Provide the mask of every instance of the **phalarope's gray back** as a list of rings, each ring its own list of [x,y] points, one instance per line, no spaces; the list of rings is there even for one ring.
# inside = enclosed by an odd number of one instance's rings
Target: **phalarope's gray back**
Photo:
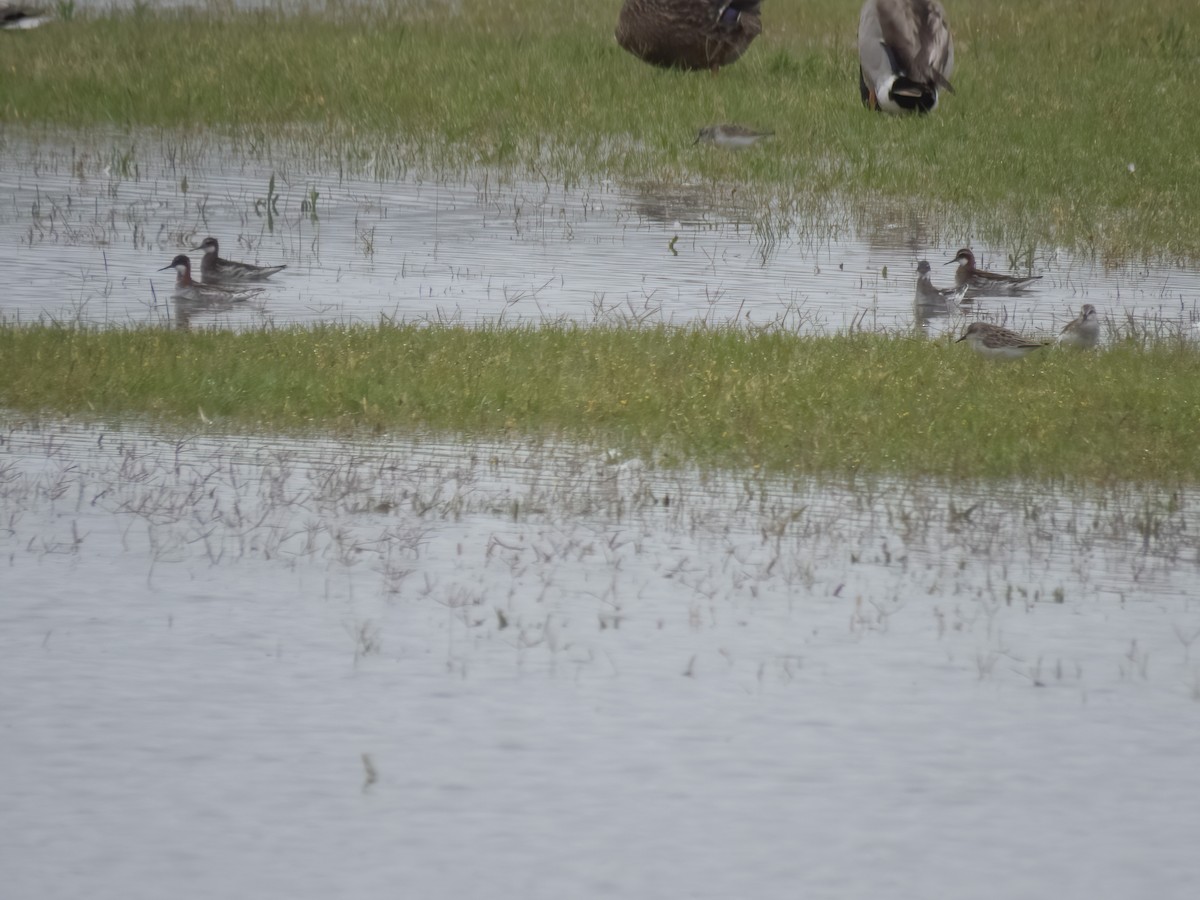
[[[1098,345],[1101,332],[1100,320],[1096,308],[1091,304],[1084,304],[1081,309],[1080,316],[1067,324],[1061,331],[1059,338],[1059,343],[1064,346],[1084,350],[1093,349]]]
[[[739,149],[750,147],[765,138],[772,136],[775,132],[769,131],[756,131],[740,125],[732,124],[709,125],[700,129],[693,144],[704,142],[711,143],[724,148]]]
[[[1046,346],[1045,342],[1029,339],[1013,331],[993,324],[977,321],[970,324],[962,336],[956,342],[967,341],[973,350],[986,358],[999,359],[1019,359],[1033,351]]]
[[[162,267],[159,271],[174,269],[176,273],[175,287],[172,296],[176,298],[199,302],[236,302],[246,300],[263,292],[263,288],[240,288],[228,287],[215,284],[203,284],[195,282],[191,276],[191,266],[189,256],[180,253],[166,266]]]
[[[968,248],[961,248],[946,265],[960,263],[955,273],[955,285],[960,289],[966,288],[976,295],[998,295],[1020,293],[1029,289],[1041,276],[1018,276],[988,272],[978,268],[973,251]]]
[[[858,37],[860,61],[860,91],[863,103],[869,108],[895,113],[916,111],[925,113],[937,108],[940,90],[955,91],[948,79],[954,68],[953,42],[943,6],[936,0],[866,0],[861,10]]]
[[[269,266],[262,266],[222,259],[219,254],[218,240],[211,236],[204,239],[201,244],[191,249],[203,251],[201,266],[202,280],[207,283],[254,281],[263,280],[284,269],[287,265]]]

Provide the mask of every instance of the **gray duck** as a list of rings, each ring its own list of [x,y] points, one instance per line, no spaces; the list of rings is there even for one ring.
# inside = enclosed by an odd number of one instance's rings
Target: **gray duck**
[[[936,0],[866,0],[861,11],[858,38],[860,61],[860,91],[863,103],[870,108],[895,113],[915,111],[925,113],[937,108],[940,90],[954,91],[948,79],[954,68],[953,40],[942,5]]]

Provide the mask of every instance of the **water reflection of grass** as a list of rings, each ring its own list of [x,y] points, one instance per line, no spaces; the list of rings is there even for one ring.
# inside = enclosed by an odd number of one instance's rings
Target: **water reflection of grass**
[[[5,42],[0,120],[96,124],[233,127],[266,138],[284,124],[315,123],[342,133],[356,146],[365,133],[383,137],[371,161],[380,172],[410,166],[512,166],[560,181],[595,172],[672,181],[706,178],[775,200],[814,193],[923,198],[929,207],[965,212],[992,243],[1008,243],[1014,253],[1048,242],[1092,247],[1109,257],[1149,252],[1200,257],[1200,178],[1196,178],[1192,119],[1179,113],[1180,98],[1189,96],[1200,33],[1192,26],[1193,0],[1098,1],[1081,4],[959,2],[949,6],[957,45],[956,92],[933,117],[899,120],[869,115],[858,104],[854,39],[858,7],[839,0],[767,4],[765,32],[744,59],[717,76],[655,71],[622,52],[611,38],[617,4],[466,0],[454,4],[397,4],[375,11],[339,4],[316,13],[138,11],[74,19]],[[733,154],[690,146],[697,126],[722,119],[774,128],[778,138],[751,153]]]
[[[964,346],[871,335],[801,338],[780,332],[751,334],[728,329],[699,329],[549,326],[523,328],[384,325],[191,334],[149,329],[99,331],[50,326],[0,328],[0,406],[103,416],[146,414],[188,424],[214,420],[253,428],[371,430],[435,429],[483,434],[559,434],[647,455],[658,461],[758,466],[771,471],[936,473],[987,476],[1077,476],[1087,479],[1200,479],[1196,434],[1200,432],[1200,355],[1177,342],[1142,345],[1131,341],[1092,355],[1048,349],[1018,363],[996,364],[977,359]]]

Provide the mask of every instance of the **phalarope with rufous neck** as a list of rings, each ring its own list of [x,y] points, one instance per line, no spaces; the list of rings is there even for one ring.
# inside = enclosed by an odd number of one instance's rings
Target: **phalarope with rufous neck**
[[[284,269],[287,265],[262,266],[222,259],[219,254],[219,244],[216,238],[209,236],[192,250],[200,250],[204,253],[201,264],[201,274],[204,282],[213,283],[263,280]]]
[[[233,302],[246,300],[263,292],[263,288],[245,288],[241,289],[213,284],[202,284],[192,280],[190,258],[184,254],[179,254],[166,266],[162,267],[159,271],[174,269],[176,273],[176,280],[172,296],[176,298],[202,302],[213,301]]]
[[[955,273],[955,287],[969,289],[974,295],[998,295],[1020,293],[1030,288],[1041,276],[1017,276],[990,272],[977,268],[974,252],[968,248],[961,248],[946,265],[960,263]]]

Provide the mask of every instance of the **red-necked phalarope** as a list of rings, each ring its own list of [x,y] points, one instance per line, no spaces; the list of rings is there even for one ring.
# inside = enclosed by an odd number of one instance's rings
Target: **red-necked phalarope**
[[[620,11],[614,37],[623,49],[653,65],[689,69],[709,69],[715,74],[720,67],[732,64],[743,54],[762,30],[761,13],[762,0],[625,0]]]
[[[260,266],[223,259],[219,256],[219,245],[216,238],[211,236],[204,239],[201,244],[191,249],[204,251],[201,266],[202,280],[207,283],[254,281],[263,280],[284,269],[287,265],[269,266]]]
[[[263,292],[262,288],[240,288],[227,287],[215,284],[203,284],[195,282],[191,276],[191,266],[189,256],[180,253],[166,266],[162,267],[159,271],[174,269],[176,273],[175,289],[172,294],[174,298],[202,302],[228,302],[243,301]]]
[[[960,263],[955,273],[955,286],[960,289],[966,288],[974,295],[990,295],[1022,293],[1028,289],[1043,276],[1018,276],[995,273],[978,269],[973,251],[968,248],[961,248],[946,265]]]
[[[937,108],[940,90],[954,91],[948,79],[954,68],[953,41],[944,10],[938,0],[866,0],[861,10],[858,37],[860,61],[860,91],[863,103],[869,108],[895,113],[916,111],[925,113]]]
[[[1061,345],[1077,349],[1086,350],[1095,348],[1099,343],[1101,328],[1098,312],[1092,304],[1084,304],[1081,309],[1080,316],[1070,322],[1062,329],[1058,340]]]
[[[1047,346],[1044,342],[1029,339],[1013,331],[993,324],[978,321],[970,324],[962,336],[956,342],[967,341],[974,351],[987,358],[998,359],[1019,359],[1033,351]]]

